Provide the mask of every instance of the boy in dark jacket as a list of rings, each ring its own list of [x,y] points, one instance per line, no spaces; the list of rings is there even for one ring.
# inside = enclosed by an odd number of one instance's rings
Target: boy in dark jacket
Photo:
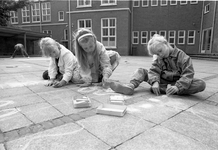
[[[177,48],[173,48],[167,41],[164,37],[157,34],[155,34],[149,41],[147,46],[148,50],[151,55],[157,55],[157,59],[153,62],[151,67],[148,72],[146,69],[140,68],[136,70],[129,84],[122,84],[118,82],[112,82],[108,83],[113,91],[127,95],[131,95],[134,93],[134,89],[138,87],[142,81],[148,82],[151,86],[151,91],[157,95],[164,94],[171,95],[175,94],[182,95],[196,94],[194,93],[200,92],[204,90],[206,86],[206,84],[203,80],[194,78],[194,70],[191,58],[187,55],[181,50]]]

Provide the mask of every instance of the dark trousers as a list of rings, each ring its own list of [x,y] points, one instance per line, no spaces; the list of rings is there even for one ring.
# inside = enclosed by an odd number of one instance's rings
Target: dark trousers
[[[44,80],[50,80],[49,73],[48,75],[48,70],[47,70],[43,72],[42,76]],[[58,70],[58,74],[57,74],[55,79],[58,79],[56,80],[61,81],[63,77],[63,76]]]
[[[203,80],[194,78],[192,81],[192,82],[189,88],[185,90],[181,91],[180,91],[176,94],[181,95],[187,95],[194,94],[200,92],[204,90],[206,86],[206,84]],[[148,71],[146,69],[140,68],[136,70],[133,75],[130,82],[131,83],[133,84],[135,88],[139,86],[143,81],[147,82],[148,80]],[[174,85],[175,85],[176,81],[171,82],[169,81],[163,80],[165,79],[160,79],[160,91],[162,94],[166,94],[167,85],[169,84]]]

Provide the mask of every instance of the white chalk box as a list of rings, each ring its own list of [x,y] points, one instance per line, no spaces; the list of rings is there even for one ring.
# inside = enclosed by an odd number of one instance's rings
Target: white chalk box
[[[123,96],[124,95],[112,95],[114,96],[110,96],[109,101],[110,104],[120,105],[124,105],[125,104],[125,100]]]
[[[73,104],[74,108],[84,108],[91,107],[91,101],[89,97],[83,96],[84,97],[74,99],[73,97]]]
[[[128,106],[122,105],[107,104],[103,104],[101,105],[96,109],[96,113],[99,114],[109,115],[122,117],[126,113],[127,107]]]

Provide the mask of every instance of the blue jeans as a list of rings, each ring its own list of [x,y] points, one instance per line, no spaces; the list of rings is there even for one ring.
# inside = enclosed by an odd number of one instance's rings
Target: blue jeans
[[[193,78],[192,82],[189,88],[178,92],[177,94],[180,95],[187,95],[194,94],[200,92],[204,90],[206,86],[206,84],[203,80],[199,79]],[[148,71],[146,69],[140,68],[136,70],[133,75],[130,82],[131,83],[133,84],[136,89],[143,81],[147,82],[148,80]],[[167,93],[165,92],[167,88],[167,86],[168,84],[175,85],[176,81],[170,82],[165,80],[161,78],[160,81],[160,89],[162,94],[163,94]]]

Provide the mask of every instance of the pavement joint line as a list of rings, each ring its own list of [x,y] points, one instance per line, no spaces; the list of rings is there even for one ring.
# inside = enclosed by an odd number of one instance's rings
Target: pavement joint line
[[[92,110],[83,111],[79,113],[75,114],[72,114],[56,118],[35,124],[32,124],[28,126],[19,128],[17,129],[12,130],[0,133],[0,144],[2,144],[2,143],[17,139],[21,137],[22,137],[33,134],[57,127],[71,122],[75,123],[75,122],[92,116],[96,115],[96,113],[92,113],[90,116],[89,112],[94,110],[95,109],[90,109]],[[65,117],[67,117],[71,118],[71,121],[69,122],[65,122],[61,119]],[[79,116],[79,118],[75,119],[76,118],[72,119],[71,117],[69,117],[70,115]],[[60,122],[55,122],[55,120],[62,121],[61,125]],[[80,113],[84,113],[85,111],[85,115],[80,115]],[[45,125],[47,122],[47,127],[45,127]],[[51,125],[48,125],[49,124]]]

